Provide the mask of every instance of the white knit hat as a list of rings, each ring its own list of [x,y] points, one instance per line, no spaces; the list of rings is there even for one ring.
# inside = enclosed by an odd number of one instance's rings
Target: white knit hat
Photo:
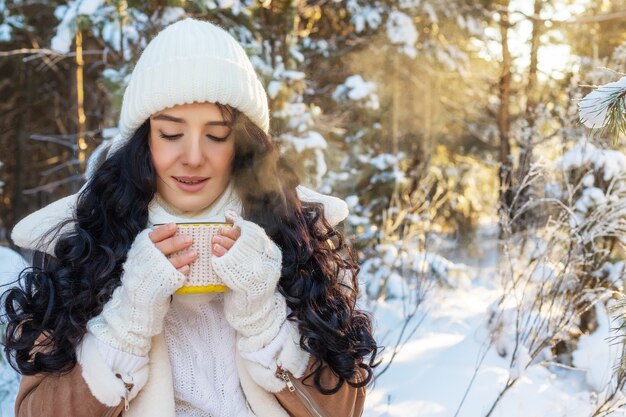
[[[267,134],[269,127],[269,111],[266,93],[246,53],[239,43],[226,31],[212,23],[187,18],[165,28],[147,45],[136,65],[124,94],[119,125],[119,133],[113,140],[109,155],[124,145],[149,116],[164,109],[177,105],[198,102],[216,102],[234,107],[245,114]]]

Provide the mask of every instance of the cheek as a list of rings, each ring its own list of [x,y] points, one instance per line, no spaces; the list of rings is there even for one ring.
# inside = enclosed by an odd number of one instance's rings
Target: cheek
[[[230,174],[231,169],[234,156],[234,146],[226,146],[218,152],[220,153],[216,153],[215,166],[219,166],[220,171],[225,174]]]
[[[155,170],[159,173],[166,169],[171,163],[172,156],[174,153],[168,143],[163,141],[154,141],[150,139],[150,151],[153,163]]]

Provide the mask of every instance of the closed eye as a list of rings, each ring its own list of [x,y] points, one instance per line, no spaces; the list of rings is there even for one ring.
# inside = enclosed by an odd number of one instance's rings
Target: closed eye
[[[209,138],[215,141],[219,142],[223,142],[227,141],[228,137],[229,136],[223,137],[219,137],[211,135],[205,135]]]
[[[165,139],[168,140],[174,140],[179,138],[183,136],[183,134],[178,134],[168,135],[162,132],[160,132],[160,137]]]
[[[183,134],[175,134],[169,135],[162,132],[160,132],[160,137],[167,140],[175,140],[183,136]],[[228,140],[228,135],[224,137],[220,137],[212,135],[206,135],[206,137],[213,140],[217,142],[224,142]]]

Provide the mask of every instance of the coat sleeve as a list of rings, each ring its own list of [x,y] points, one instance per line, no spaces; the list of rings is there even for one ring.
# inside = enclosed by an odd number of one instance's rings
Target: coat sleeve
[[[113,371],[100,355],[95,338],[88,333],[77,348],[77,363],[69,373],[61,374],[40,374],[32,376],[24,376],[21,381],[15,405],[15,417],[118,417],[147,381],[150,369],[147,365],[132,375],[122,375]]]
[[[114,404],[106,405],[95,397],[84,377],[84,370],[82,364],[78,362],[68,374],[41,374],[30,376],[22,376],[14,406],[15,417],[117,417],[121,415],[125,405],[125,400],[121,396]],[[29,254],[32,256],[31,265],[45,269],[50,257],[43,252],[34,250]],[[91,354],[83,355],[85,357],[95,357],[93,347]],[[128,391],[133,388],[131,384],[123,384]]]
[[[131,374],[122,375],[113,370],[101,354],[97,338],[88,332],[76,349],[77,363],[69,373],[61,374],[40,374],[22,377],[15,403],[15,417],[118,417],[147,381],[149,372],[147,364]],[[44,269],[53,258],[40,251],[33,251],[31,265]]]
[[[55,375],[51,374],[30,376],[24,376],[21,380],[15,404],[15,417],[117,417],[121,415],[125,405],[124,399],[120,398],[119,404],[112,406],[107,406],[94,397],[82,375],[82,367],[78,363],[71,372],[63,375]]]

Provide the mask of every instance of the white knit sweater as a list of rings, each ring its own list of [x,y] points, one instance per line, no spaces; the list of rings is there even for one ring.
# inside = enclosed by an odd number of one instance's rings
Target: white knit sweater
[[[196,295],[176,295],[166,317],[164,334],[172,367],[174,386],[176,417],[200,417],[253,416],[247,409],[246,402],[239,383],[234,354],[236,346],[236,333],[227,322],[223,313],[223,296],[212,297],[205,294]]]
[[[248,406],[240,385],[234,356],[237,348],[237,334],[225,318],[223,293],[174,295],[164,323],[164,333],[171,365],[174,386],[176,417],[254,417]],[[172,222],[207,221],[224,221],[224,212],[230,208],[241,214],[241,203],[230,185],[218,200],[210,208],[194,213],[181,213],[157,197],[150,206],[149,224],[155,224]],[[98,347],[104,358],[114,371],[130,375],[145,365],[149,359],[122,352],[98,340]],[[286,323],[270,343],[253,352],[241,352],[246,359],[254,361],[267,368],[274,366],[286,337]]]

